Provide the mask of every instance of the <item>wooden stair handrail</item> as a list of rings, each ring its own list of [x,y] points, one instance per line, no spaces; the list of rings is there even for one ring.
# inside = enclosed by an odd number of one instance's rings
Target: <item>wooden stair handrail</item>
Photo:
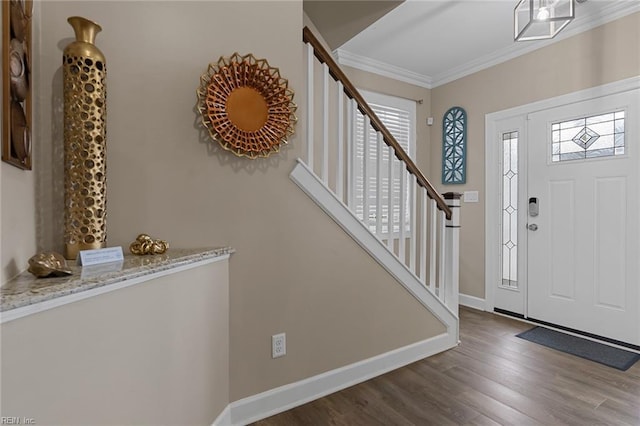
[[[303,41],[310,44],[313,48],[315,57],[322,63],[328,64],[329,72],[333,79],[342,83],[346,95],[350,98],[355,100],[360,111],[365,115],[369,117],[372,127],[383,135],[384,142],[393,149],[396,157],[405,164],[407,171],[415,176],[419,185],[426,189],[429,196],[436,201],[438,208],[445,213],[447,219],[451,219],[452,212],[441,195],[436,190],[401,146],[377,116],[362,96],[344,73],[328,51],[324,47],[309,28],[305,26],[303,30]]]

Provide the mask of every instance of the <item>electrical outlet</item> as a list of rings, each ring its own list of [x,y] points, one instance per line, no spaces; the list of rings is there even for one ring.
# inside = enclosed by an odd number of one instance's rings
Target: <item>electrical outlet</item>
[[[281,333],[272,336],[272,358],[276,358],[281,357],[286,355],[286,333]]]

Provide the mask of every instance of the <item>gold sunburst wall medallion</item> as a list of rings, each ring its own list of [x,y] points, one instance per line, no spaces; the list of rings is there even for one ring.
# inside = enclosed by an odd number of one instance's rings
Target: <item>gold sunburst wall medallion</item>
[[[279,70],[270,66],[266,59],[257,59],[251,54],[241,56],[235,52],[230,58],[221,57],[218,62],[209,64],[208,71],[201,76],[199,89],[197,90],[198,100],[198,109],[201,115],[203,126],[207,128],[210,136],[224,148],[239,156],[243,156],[253,159],[260,157],[267,157],[271,154],[279,151],[281,145],[287,143],[287,138],[293,135],[296,121],[295,111],[297,107],[293,101],[294,93],[288,86],[288,81],[280,76]]]

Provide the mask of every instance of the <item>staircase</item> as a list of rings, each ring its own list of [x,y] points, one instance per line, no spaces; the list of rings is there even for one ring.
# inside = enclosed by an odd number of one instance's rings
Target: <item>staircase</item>
[[[306,26],[303,31],[306,55],[307,87],[306,158],[298,161],[289,177],[365,250],[421,303],[447,327],[443,350],[458,344],[459,194],[448,193],[441,197],[349,80],[330,54]],[[357,169],[361,185],[354,185]],[[364,146],[356,147],[358,135]],[[355,122],[364,123],[364,129],[356,127]]]

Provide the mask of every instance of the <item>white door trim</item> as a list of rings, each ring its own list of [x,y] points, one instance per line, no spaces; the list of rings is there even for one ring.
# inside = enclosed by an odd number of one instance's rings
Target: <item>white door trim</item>
[[[485,192],[486,196],[485,211],[485,306],[487,311],[494,311],[494,288],[500,277],[500,270],[498,262],[500,258],[498,250],[501,241],[500,226],[500,218],[495,213],[499,208],[501,201],[501,168],[494,166],[500,162],[500,152],[495,138],[498,121],[513,117],[521,116],[542,110],[614,94],[634,89],[640,88],[640,76],[634,77],[603,85],[523,105],[485,115]]]

